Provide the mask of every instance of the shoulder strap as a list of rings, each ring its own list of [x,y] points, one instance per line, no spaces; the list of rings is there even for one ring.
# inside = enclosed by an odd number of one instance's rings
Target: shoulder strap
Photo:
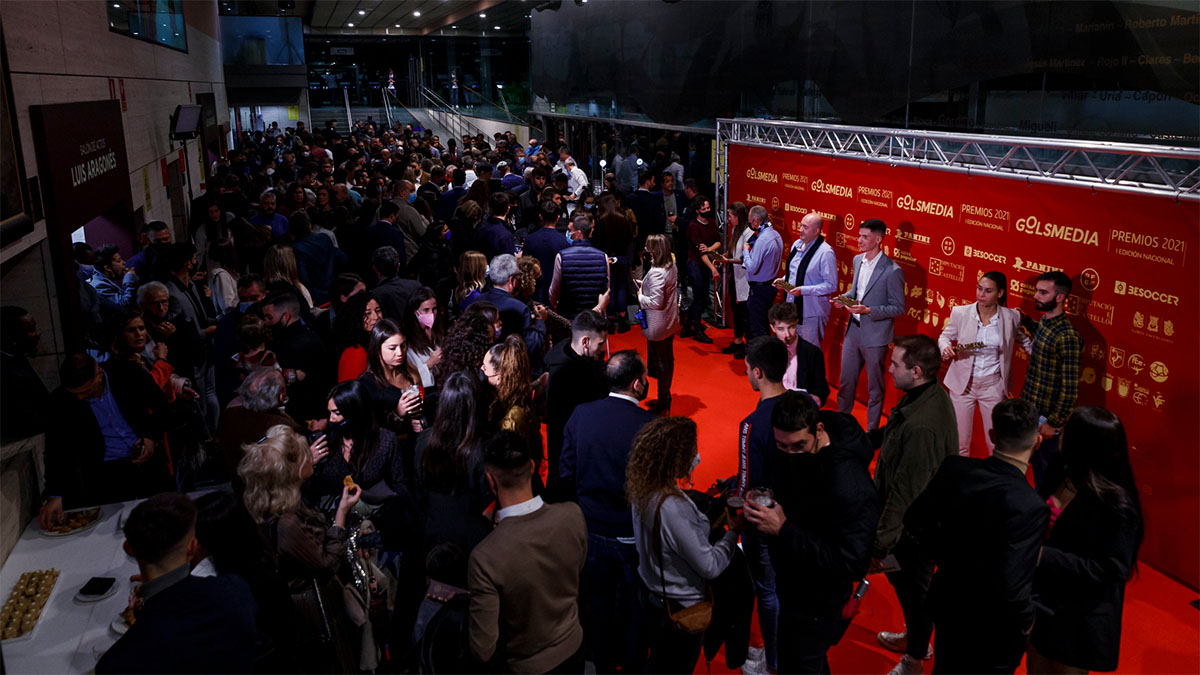
[[[665,566],[662,540],[661,515],[662,506],[670,495],[665,493],[660,500],[656,508],[654,523],[654,545],[657,551],[660,565],[660,582],[664,607],[669,614],[668,600],[665,589]]]

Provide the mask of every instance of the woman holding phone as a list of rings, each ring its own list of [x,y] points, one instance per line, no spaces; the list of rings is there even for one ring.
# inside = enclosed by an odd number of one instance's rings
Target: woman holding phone
[[[976,407],[982,416],[989,456],[993,451],[994,445],[990,437],[992,411],[996,404],[1008,397],[1011,386],[1012,369],[1011,364],[1014,347],[1017,343],[1029,354],[1032,349],[1032,341],[1020,328],[1021,312],[1006,307],[1007,279],[1000,271],[990,271],[981,276],[977,283],[975,303],[954,307],[938,340],[943,359],[951,362],[942,383],[947,387],[954,407],[958,425],[959,455],[969,457]]]

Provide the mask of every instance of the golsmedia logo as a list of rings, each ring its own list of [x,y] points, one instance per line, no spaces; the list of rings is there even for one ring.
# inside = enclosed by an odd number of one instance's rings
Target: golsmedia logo
[[[848,198],[853,197],[853,192],[850,187],[825,182],[820,179],[812,182],[810,186],[812,191],[827,194]]]
[[[1016,225],[1017,231],[1026,234],[1058,239],[1070,243],[1078,243],[1093,246],[1098,246],[1098,235],[1096,231],[1050,223],[1042,223],[1033,215],[1017,220]]]
[[[757,180],[774,183],[778,183],[778,174],[760,171],[752,167],[746,171],[746,178],[753,180]]]
[[[1124,295],[1141,298],[1174,306],[1179,306],[1179,297],[1177,296],[1146,288],[1135,286],[1123,281],[1117,280],[1115,283],[1114,292],[1118,295]]]
[[[898,198],[896,202],[897,208],[941,217],[954,218],[954,206],[931,201],[916,200],[910,195],[905,195]]]
[[[968,258],[975,258],[987,260],[999,264],[1007,264],[1007,260],[1006,256],[996,254],[966,245],[964,248],[964,256]]]

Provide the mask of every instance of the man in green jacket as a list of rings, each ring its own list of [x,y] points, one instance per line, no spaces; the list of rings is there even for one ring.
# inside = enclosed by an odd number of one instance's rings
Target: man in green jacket
[[[885,648],[905,654],[890,675],[907,675],[923,673],[921,661],[932,656],[930,641],[933,622],[925,609],[925,600],[934,571],[934,562],[904,533],[903,518],[908,507],[925,489],[945,458],[958,453],[958,442],[955,415],[949,396],[937,380],[941,359],[935,340],[925,335],[908,335],[895,339],[889,369],[896,387],[905,393],[888,417],[874,479],[883,505],[874,545],[872,571],[885,571],[884,559],[891,555],[899,566],[889,565],[888,578],[895,590],[905,616],[906,632],[880,632],[876,638]]]

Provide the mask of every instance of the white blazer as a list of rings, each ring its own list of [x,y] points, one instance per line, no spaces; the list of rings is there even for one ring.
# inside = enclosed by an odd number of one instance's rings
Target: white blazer
[[[1017,341],[1027,353],[1031,353],[1032,341],[1020,328],[1020,314],[1017,310],[1001,306],[993,319],[1000,330],[1001,345],[1000,354],[1001,372],[1007,393],[1011,388],[1013,344]],[[938,340],[939,352],[954,343],[967,344],[976,342],[979,318],[976,303],[953,307]],[[960,352],[953,357],[942,382],[952,394],[963,394],[969,385],[973,371],[975,356],[970,352]]]

